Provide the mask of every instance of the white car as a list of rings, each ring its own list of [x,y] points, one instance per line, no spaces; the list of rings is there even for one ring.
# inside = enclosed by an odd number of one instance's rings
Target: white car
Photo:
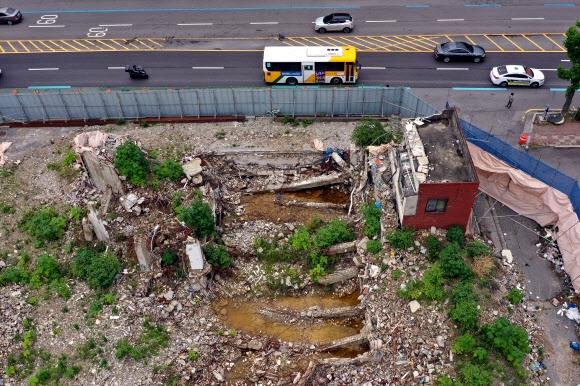
[[[505,87],[509,85],[524,86],[529,86],[535,88],[543,85],[545,80],[544,74],[539,70],[520,65],[505,65],[492,68],[490,74],[490,78],[492,83],[501,87]]]

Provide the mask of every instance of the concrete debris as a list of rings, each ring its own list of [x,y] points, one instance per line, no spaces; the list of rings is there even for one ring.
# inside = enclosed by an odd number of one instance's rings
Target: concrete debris
[[[274,191],[272,192],[285,192],[305,190],[325,186],[330,186],[344,182],[345,176],[339,173],[330,173],[330,174],[318,176],[292,183],[286,183],[272,184],[256,189],[248,191],[253,193]]]
[[[359,270],[355,267],[350,267],[327,275],[326,275],[319,279],[319,283],[322,285],[326,285],[333,284],[341,282],[357,277]]]
[[[89,175],[92,183],[102,192],[104,192],[110,187],[115,194],[124,194],[124,189],[121,180],[118,175],[118,174],[113,166],[102,162],[91,152],[86,151],[81,153],[81,157]]]
[[[145,271],[149,270],[151,266],[151,255],[149,251],[148,239],[146,237],[138,236],[135,239],[135,252],[137,256],[139,263],[141,269]]]
[[[355,241],[351,242],[347,242],[334,245],[328,248],[324,251],[324,254],[327,255],[332,256],[340,254],[344,254],[356,251],[357,247],[357,243],[358,242]]]
[[[421,306],[418,301],[414,300],[410,302],[409,301],[409,306],[411,313],[414,313],[418,311],[421,307]]]
[[[183,165],[184,174],[185,174],[187,178],[191,180],[193,178],[201,174],[202,170],[203,170],[201,164],[202,160],[200,158],[196,158],[191,161]]]
[[[99,241],[105,242],[109,242],[109,235],[102,220],[100,220],[96,209],[96,202],[92,201],[87,203],[88,212],[87,217],[96,236]]]
[[[501,254],[505,259],[508,264],[512,264],[513,260],[513,256],[510,250],[505,250],[505,249],[501,251]]]
[[[186,254],[190,263],[191,269],[196,270],[202,270],[204,267],[204,262],[205,262],[202,250],[201,249],[200,243],[192,238],[188,238],[186,246]]]

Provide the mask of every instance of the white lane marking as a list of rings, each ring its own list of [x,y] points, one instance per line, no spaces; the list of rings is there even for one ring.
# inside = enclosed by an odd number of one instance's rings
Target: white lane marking
[[[570,62],[569,58],[568,60],[565,59],[560,61],[565,62]]]
[[[438,70],[460,70],[458,71],[464,70],[468,70],[468,68],[454,68],[446,67],[444,68],[435,68]]]
[[[124,71],[125,67],[108,67],[109,70],[114,70],[123,69]]]
[[[370,70],[384,70],[387,68],[385,67],[361,67],[361,69]]]
[[[200,26],[213,25],[213,23],[181,23],[176,25],[180,26]]]
[[[134,24],[102,24],[104,25],[99,25],[99,27],[118,27],[131,26]]]
[[[395,20],[369,20],[364,22],[371,23],[393,23],[397,21]]]
[[[192,69],[219,69],[224,69],[224,67],[192,67]]]
[[[557,69],[539,69],[537,70],[544,71],[557,71]]]
[[[279,23],[277,22],[253,22],[249,24],[253,25],[275,25]]]
[[[53,27],[65,27],[65,25],[31,25],[28,27],[33,28],[39,28],[50,27],[48,28]]]
[[[544,20],[544,18],[512,18],[510,19],[515,21],[518,20]]]
[[[438,19],[437,21],[441,22],[456,21],[464,21],[464,19]]]
[[[43,70],[50,71],[55,71],[60,69],[58,68],[30,68],[27,70],[32,71],[45,71]]]

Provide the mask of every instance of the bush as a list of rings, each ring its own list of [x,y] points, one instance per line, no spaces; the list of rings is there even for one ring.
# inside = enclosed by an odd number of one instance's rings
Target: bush
[[[473,364],[467,364],[462,367],[458,374],[458,380],[457,385],[482,386],[492,385],[491,374],[483,368]]]
[[[460,330],[474,330],[478,325],[478,319],[481,312],[477,307],[479,305],[473,300],[467,300],[455,304],[448,314],[451,319],[460,326]]]
[[[188,208],[184,209],[182,213],[178,215],[178,219],[184,222],[193,229],[197,237],[203,237],[215,233],[216,229],[215,221],[213,217],[212,211],[208,204],[203,202],[200,198],[196,198]]]
[[[120,174],[128,178],[131,183],[137,186],[144,184],[147,178],[147,174],[149,167],[149,163],[140,148],[131,141],[127,141],[116,149],[114,156],[114,164]]]
[[[172,160],[165,160],[160,164],[153,166],[152,172],[157,178],[162,179],[167,179],[173,181],[177,181],[181,176],[184,172],[182,165],[179,164]]]
[[[531,351],[529,344],[527,331],[523,327],[513,325],[506,318],[498,317],[491,326],[487,324],[481,328],[485,341],[492,347],[497,350],[516,368],[520,370],[521,363],[527,353]]]
[[[360,147],[365,147],[371,145],[377,146],[383,144],[389,143],[398,139],[393,131],[386,131],[378,120],[370,118],[362,118],[357,124],[351,136],[352,139],[355,144]]]
[[[414,232],[413,230],[405,227],[401,229],[395,229],[391,231],[387,234],[387,238],[392,246],[398,249],[406,249],[410,248],[413,244]]]
[[[422,291],[423,287],[423,281],[409,281],[399,287],[398,291],[397,291],[400,297],[406,300],[412,299],[415,300],[420,299],[423,293]]]
[[[8,283],[28,284],[29,278],[28,273],[23,269],[19,267],[10,267],[3,269],[2,274],[0,277],[0,285],[4,285]]]
[[[174,264],[177,260],[177,254],[174,252],[168,249],[164,249],[162,254],[161,259],[164,264],[170,265]]]
[[[466,247],[466,252],[468,257],[473,260],[475,257],[484,256],[493,256],[493,251],[489,247],[479,240],[475,240],[468,243]]]
[[[439,254],[439,264],[444,273],[445,277],[452,278],[458,277],[464,279],[470,278],[473,275],[471,270],[463,258],[461,249],[457,243],[452,243],[444,248]]]
[[[46,208],[38,212],[34,211],[30,211],[25,214],[18,224],[19,228],[27,232],[37,240],[53,241],[58,239],[62,236],[67,223],[65,218],[58,215],[56,209],[52,208]]]
[[[38,259],[37,264],[37,268],[32,274],[30,280],[30,284],[32,288],[40,288],[44,284],[54,280],[60,279],[62,276],[57,261],[47,254],[42,254]]]
[[[114,277],[120,270],[120,263],[114,255],[110,254],[106,254],[100,255],[91,250],[82,250],[77,254],[73,260],[73,273],[82,279],[86,280],[90,288],[97,289],[97,288],[106,289],[112,284]]]
[[[525,296],[525,294],[521,291],[516,288],[512,288],[514,289],[511,289],[507,296],[510,303],[514,305],[518,304],[522,301]]]
[[[474,351],[473,353],[473,357],[477,362],[482,363],[488,363],[489,359],[489,355],[487,350],[485,348],[481,347],[477,347]]]
[[[443,287],[444,281],[443,272],[438,264],[434,264],[426,271],[423,277],[423,293],[424,297],[430,300],[440,300],[444,298],[445,294]]]
[[[429,255],[429,260],[433,261],[434,260],[438,257],[438,254],[441,246],[441,242],[435,237],[433,235],[429,235],[426,240],[426,247],[428,251]]]
[[[383,246],[381,242],[377,240],[369,240],[367,243],[366,248],[368,252],[375,254],[379,252],[382,248]]]
[[[135,346],[131,345],[127,340],[123,339],[119,340],[115,346],[116,350],[115,355],[118,359],[122,359],[124,356],[129,355],[138,360],[157,354],[158,350],[163,347],[167,347],[169,341],[170,335],[168,331],[164,329],[163,325],[159,324],[153,324],[147,320],[143,323],[144,329],[135,342]]]
[[[306,128],[313,123],[313,120],[309,118],[305,118],[307,119],[303,119],[302,124],[304,128]]]
[[[213,265],[217,266],[221,268],[226,268],[232,265],[232,260],[229,254],[226,246],[222,245],[215,246],[213,245],[208,245],[204,250],[205,255],[208,262]]]
[[[465,242],[465,237],[464,235],[465,231],[463,227],[458,225],[453,225],[451,226],[450,226],[446,234],[446,239],[451,243],[456,243],[460,245],[461,246],[463,246]]]
[[[382,212],[375,204],[370,205],[364,202],[361,210],[364,216],[365,220],[365,235],[371,238],[375,237],[380,229],[381,229],[380,220]]]
[[[469,354],[473,351],[473,347],[476,345],[476,341],[470,333],[466,333],[458,338],[452,346],[452,352],[459,355],[464,354]]]
[[[297,228],[295,233],[291,236],[289,238],[288,242],[294,249],[298,251],[309,250],[312,248],[313,244],[310,234],[309,230],[305,226],[301,226]]]
[[[314,236],[313,239],[314,246],[320,250],[324,249],[336,244],[354,240],[354,232],[348,228],[347,223],[339,219],[334,219],[318,230]]]

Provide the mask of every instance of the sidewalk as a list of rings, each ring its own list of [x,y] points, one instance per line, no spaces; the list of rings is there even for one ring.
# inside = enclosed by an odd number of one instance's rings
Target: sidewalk
[[[534,147],[548,146],[561,147],[580,147],[580,121],[567,122],[560,125],[556,125],[546,122],[538,122],[543,114],[534,109],[526,111],[524,121],[523,134],[528,134],[527,145]]]

